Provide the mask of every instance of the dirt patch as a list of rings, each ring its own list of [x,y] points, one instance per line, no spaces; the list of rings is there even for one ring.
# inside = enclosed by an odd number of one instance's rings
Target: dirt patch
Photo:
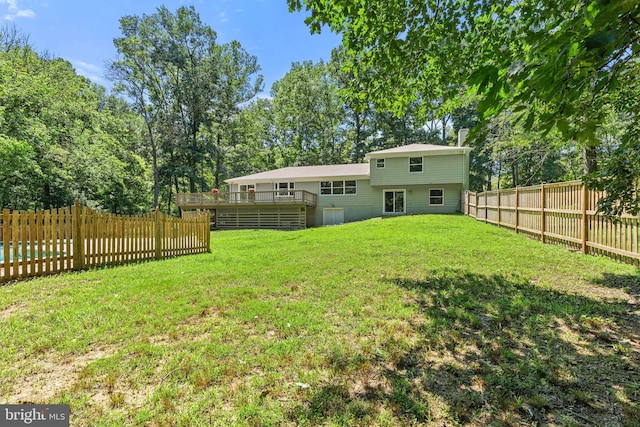
[[[0,319],[5,320],[17,314],[23,314],[27,312],[27,305],[20,303],[15,303],[5,308],[0,310]]]
[[[106,349],[102,348],[92,350],[85,354],[60,357],[55,354],[50,354],[43,358],[35,360],[31,363],[30,371],[17,378],[7,402],[11,404],[20,403],[43,403],[48,402],[60,391],[71,389],[78,380],[81,371],[94,361],[115,355],[115,349]]]

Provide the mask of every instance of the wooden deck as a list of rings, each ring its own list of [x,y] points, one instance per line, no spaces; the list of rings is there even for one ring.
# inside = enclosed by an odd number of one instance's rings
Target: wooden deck
[[[201,193],[178,194],[176,200],[178,205],[182,210],[183,219],[198,215],[206,209],[210,212],[211,230],[234,229],[259,229],[263,228],[272,229],[294,230],[306,228],[309,222],[308,216],[313,214],[317,198],[316,194],[301,190],[283,190],[279,191],[237,192]]]
[[[220,192],[216,194],[210,193],[199,193],[177,194],[176,199],[177,204],[182,210],[205,209],[212,209],[224,207],[255,206],[269,206],[298,205],[312,207],[316,206],[317,195],[304,190],[284,190],[280,191],[233,192]]]

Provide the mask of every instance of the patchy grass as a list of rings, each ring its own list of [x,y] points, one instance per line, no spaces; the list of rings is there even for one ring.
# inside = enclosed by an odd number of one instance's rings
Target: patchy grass
[[[542,244],[462,216],[433,216],[393,218],[294,232],[260,231],[215,232],[212,236],[213,253],[34,280],[0,287],[0,391],[3,402],[70,403],[73,426],[342,425],[563,425],[640,426],[640,312],[638,306],[640,274],[636,268]]]

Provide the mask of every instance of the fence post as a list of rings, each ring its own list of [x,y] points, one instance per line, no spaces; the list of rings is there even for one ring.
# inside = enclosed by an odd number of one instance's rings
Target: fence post
[[[9,209],[3,209],[3,229],[2,233],[4,265],[4,279],[7,279],[11,277],[11,270],[12,268],[10,260],[11,260],[11,248],[10,243],[12,238],[11,235],[11,213]]]
[[[587,184],[583,181],[582,188],[582,207],[581,205],[582,211],[582,252],[587,255],[589,251],[587,243],[588,241],[588,233],[589,229],[588,224],[587,210],[588,198],[588,191]]]
[[[484,192],[484,209],[485,211],[484,222],[487,223],[488,217],[488,192]]]
[[[162,222],[160,218],[160,214],[159,207],[156,207],[155,214],[155,256],[157,260],[162,259]]]
[[[498,225],[500,228],[501,224],[501,202],[500,197],[501,199],[500,190],[498,187],[497,192],[497,217]]]
[[[545,244],[545,230],[546,226],[545,205],[545,188],[544,183],[541,183],[541,190],[540,188],[541,196],[541,242]]]
[[[73,237],[72,235],[73,249],[73,270],[82,270],[84,267],[84,240],[81,216],[81,208],[78,200],[76,198],[72,211]],[[54,241],[54,252],[55,248],[56,243]]]
[[[519,205],[519,193],[518,188],[516,185],[515,192],[515,222],[515,227],[514,229],[516,234],[518,234],[519,218],[519,213],[518,209]]]
[[[206,223],[204,227],[205,231],[206,238],[207,252],[210,252],[210,236],[211,238],[210,221],[211,212],[208,208],[206,211],[207,212],[206,217]]]
[[[476,213],[472,216],[476,219],[478,219],[478,193],[476,190]]]

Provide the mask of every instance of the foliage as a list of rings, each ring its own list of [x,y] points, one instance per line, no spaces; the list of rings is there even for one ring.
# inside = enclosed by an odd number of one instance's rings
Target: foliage
[[[57,59],[45,59],[25,45],[0,51],[0,148],[0,205],[7,208],[18,209],[49,208],[71,205],[76,198],[91,206],[123,213],[137,212],[146,209],[146,162],[135,153],[139,123],[124,104],[117,108],[108,108],[118,104],[117,100],[106,95],[103,90],[77,74],[68,62]],[[136,167],[132,167],[132,157],[136,160]]]
[[[126,16],[120,19],[122,36],[113,40],[120,56],[110,64],[110,76],[117,84],[117,89],[128,96],[137,112],[143,116],[147,127],[147,141],[154,169],[154,200],[156,204],[163,193],[165,198],[169,207],[175,191],[205,191],[213,185],[218,187],[226,176],[224,169],[224,158],[226,150],[234,145],[230,131],[231,122],[239,113],[242,105],[252,99],[261,88],[262,79],[255,56],[248,54],[236,40],[224,45],[216,44],[217,36],[214,30],[202,22],[194,7],[180,7],[174,14],[164,7],[159,7],[154,15]]]
[[[273,100],[274,124],[276,128],[279,150],[284,166],[299,165],[344,163],[348,148],[345,134],[340,126],[344,121],[343,114],[335,80],[326,65],[322,61],[316,64],[309,62],[293,63],[290,71],[280,80],[274,83],[271,92]]]
[[[549,246],[463,216],[424,215],[363,222],[290,232],[244,230],[212,233],[212,253],[157,262],[35,279],[5,286],[0,294],[1,348],[0,392],[9,403],[23,400],[70,404],[75,426],[214,425],[467,425],[564,424],[631,425],[640,417],[639,358],[635,305],[640,283],[637,268]],[[58,378],[56,388],[48,387],[52,377]]]
[[[637,77],[640,73],[640,69],[637,73],[628,75],[614,102],[616,111],[636,112],[631,113],[615,115],[612,125],[606,128],[608,143],[607,148],[610,150],[600,163],[598,172],[591,177],[588,182],[592,187],[606,192],[606,197],[600,200],[600,210],[611,215],[619,216],[625,213],[636,215],[640,214],[640,145],[638,136],[640,135],[640,124],[637,113],[640,109],[640,84]]]
[[[362,83],[356,95],[401,115],[409,104],[422,100],[429,100],[420,104],[427,112],[437,109],[442,117],[463,100],[462,93],[470,85],[470,92],[476,94],[480,123],[475,134],[482,135],[492,119],[502,113],[512,114],[516,120],[521,120],[525,131],[536,129],[544,133],[557,129],[566,141],[574,141],[586,150],[585,169],[592,173],[595,165],[592,148],[599,144],[598,131],[607,118],[605,106],[615,104],[619,113],[636,115],[639,110],[615,102],[616,94],[638,74],[639,62],[640,5],[636,1],[576,0],[559,2],[554,0],[528,0],[520,2],[438,2],[413,0],[396,2],[381,0],[354,2],[350,0],[287,0],[292,10],[307,9],[310,13],[306,21],[313,32],[320,32],[323,25],[343,35],[343,46],[353,60],[344,62],[344,69],[357,73]],[[624,187],[626,177],[610,175],[621,180],[617,186]],[[448,103],[432,102],[439,99],[452,100]]]

